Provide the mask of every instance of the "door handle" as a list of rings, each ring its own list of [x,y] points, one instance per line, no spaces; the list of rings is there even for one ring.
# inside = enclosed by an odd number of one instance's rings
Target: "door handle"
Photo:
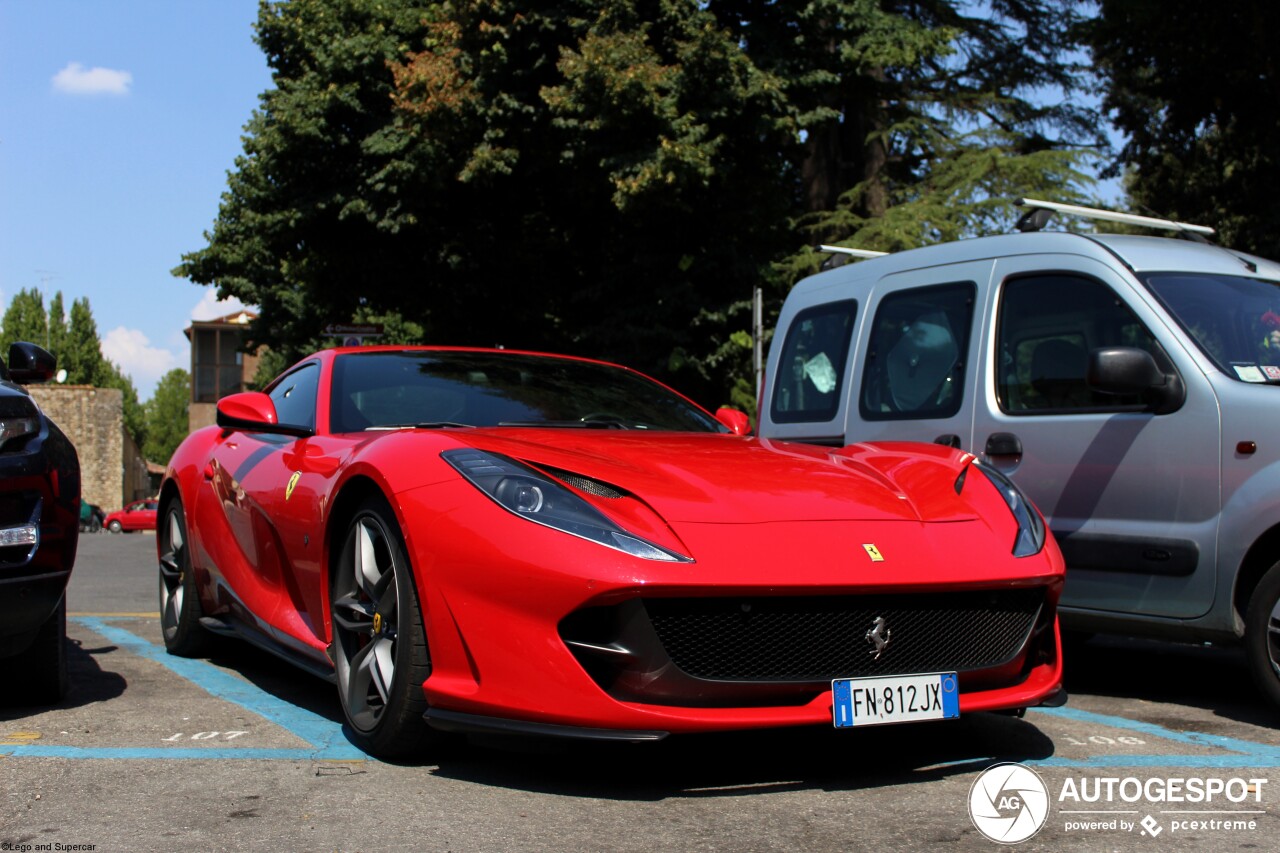
[[[932,443],[956,449],[961,448],[961,440],[959,435],[955,434],[944,434],[935,438]]]
[[[984,453],[989,457],[1019,457],[1024,453],[1020,439],[1013,433],[1001,432],[992,434],[987,440]]]

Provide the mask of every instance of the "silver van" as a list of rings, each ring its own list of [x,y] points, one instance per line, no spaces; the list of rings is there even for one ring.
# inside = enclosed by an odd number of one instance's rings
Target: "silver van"
[[[931,246],[837,267],[800,281],[789,295],[779,318],[760,398],[760,435],[835,446],[860,441],[914,440],[965,448],[1008,475],[1040,506],[1064,554],[1069,570],[1059,613],[1066,629],[1244,644],[1253,675],[1266,694],[1280,704],[1280,264],[1192,239],[1034,231]],[[1047,208],[1144,223],[1189,234],[1209,228],[1027,201],[1041,221]]]

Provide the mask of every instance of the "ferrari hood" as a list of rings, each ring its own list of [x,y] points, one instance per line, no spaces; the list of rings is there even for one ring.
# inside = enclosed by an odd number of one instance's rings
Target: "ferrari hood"
[[[851,520],[960,521],[975,518],[972,509],[955,494],[955,480],[971,459],[966,453],[930,445],[858,445],[837,449],[726,435],[626,432],[610,430],[508,429],[453,433],[464,445],[514,458],[563,479],[570,474],[630,494],[648,504],[668,521],[735,524],[793,521]]]

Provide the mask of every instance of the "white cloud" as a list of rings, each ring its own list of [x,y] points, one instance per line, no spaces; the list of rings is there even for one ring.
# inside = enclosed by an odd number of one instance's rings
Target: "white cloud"
[[[86,68],[79,62],[71,62],[51,78],[55,91],[76,95],[127,95],[133,80],[131,72],[98,67]]]
[[[246,306],[237,297],[230,297],[224,300],[218,300],[216,288],[206,288],[202,298],[192,310],[190,319],[194,321],[203,321],[214,320],[242,310],[254,310],[253,306]]]
[[[101,340],[101,349],[104,356],[116,364],[132,379],[141,399],[149,398],[158,380],[171,369],[186,365],[180,363],[177,355],[169,350],[153,347],[145,334],[138,330],[120,326],[108,332]]]

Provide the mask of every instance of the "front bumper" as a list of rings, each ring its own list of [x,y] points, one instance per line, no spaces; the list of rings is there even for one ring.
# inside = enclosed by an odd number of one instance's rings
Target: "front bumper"
[[[960,712],[1022,709],[1052,698],[1060,690],[1062,673],[1056,612],[1064,567],[1053,543],[1035,557],[1018,559],[992,552],[991,539],[980,524],[809,522],[748,525],[681,525],[677,532],[697,560],[691,564],[661,564],[637,559],[497,512],[483,524],[461,524],[448,512],[424,527],[403,524],[424,614],[433,672],[423,685],[430,723],[439,728],[560,734],[612,732],[611,739],[650,740],[667,733],[832,724],[831,679],[860,676],[859,661],[869,656],[865,636],[872,622],[859,612],[826,614],[825,639],[811,640],[806,614],[780,634],[763,631],[744,656],[735,624],[751,625],[744,603],[758,615],[780,602],[803,603],[811,611],[822,611],[822,602],[869,602],[872,608],[928,597],[934,604],[1011,595],[1022,600],[1002,642],[972,658],[972,608],[952,611],[952,622],[938,630],[952,646],[939,657],[926,640],[905,671],[958,670],[961,674]],[[708,618],[729,630],[713,642],[738,656],[719,669],[714,648],[709,669],[655,625],[663,607],[695,622]],[[781,656],[777,670],[752,670],[771,642],[789,642],[787,631],[829,653],[827,661],[796,671],[809,652]],[[894,560],[888,568],[857,562],[868,540]],[[681,642],[696,654],[708,635],[695,630]],[[415,517],[415,508],[401,504],[405,519]],[[908,621],[900,648],[910,648]]]

